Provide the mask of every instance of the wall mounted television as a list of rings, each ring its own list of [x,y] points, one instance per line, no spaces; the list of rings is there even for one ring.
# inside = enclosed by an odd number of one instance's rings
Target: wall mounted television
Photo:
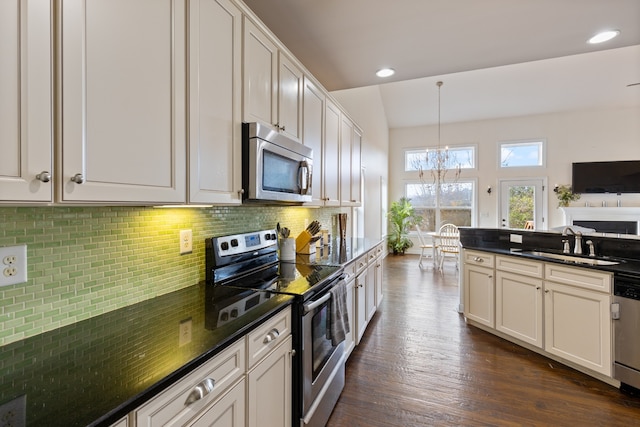
[[[581,162],[572,164],[572,189],[574,193],[640,193],[640,160],[636,161],[632,161]]]

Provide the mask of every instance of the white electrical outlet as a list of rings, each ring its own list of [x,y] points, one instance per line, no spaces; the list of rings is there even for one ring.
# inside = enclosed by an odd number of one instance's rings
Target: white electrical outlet
[[[187,254],[192,252],[192,232],[191,228],[186,230],[180,230],[180,254]]]
[[[27,282],[27,245],[19,245],[21,246],[4,247],[0,247],[0,286],[4,286]]]

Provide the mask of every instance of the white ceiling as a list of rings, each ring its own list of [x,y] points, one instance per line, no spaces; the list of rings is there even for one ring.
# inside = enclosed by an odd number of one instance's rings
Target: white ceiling
[[[437,123],[437,80],[443,80],[441,118],[443,123],[584,109],[640,106],[640,85],[626,86],[640,81],[640,0],[279,0],[243,0],[328,90],[348,89],[379,84],[389,128]],[[620,29],[622,35],[607,43],[595,46],[585,43],[590,36],[603,29]],[[396,75],[384,81],[376,77],[374,72],[385,65],[396,69]]]

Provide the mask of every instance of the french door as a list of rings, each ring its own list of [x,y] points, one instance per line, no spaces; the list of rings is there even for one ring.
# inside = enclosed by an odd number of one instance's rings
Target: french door
[[[533,229],[538,230],[546,228],[545,219],[547,210],[546,205],[546,197],[544,197],[545,185],[545,179],[541,178],[500,180],[500,226],[504,228],[523,229]]]

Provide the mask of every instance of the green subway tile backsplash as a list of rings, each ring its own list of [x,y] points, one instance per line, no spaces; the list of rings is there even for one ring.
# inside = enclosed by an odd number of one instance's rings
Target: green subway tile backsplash
[[[330,228],[331,214],[347,211],[339,208],[323,209],[288,207],[243,206],[238,207],[183,208],[119,207],[0,207],[0,247],[27,244],[28,281],[22,284],[0,287],[0,345],[4,345],[195,284],[204,279],[204,238],[209,237],[272,228],[279,222],[292,230],[292,237],[304,229],[305,221],[319,220],[325,228]],[[191,229],[193,233],[193,253],[184,255],[179,255],[179,233],[180,229]]]

